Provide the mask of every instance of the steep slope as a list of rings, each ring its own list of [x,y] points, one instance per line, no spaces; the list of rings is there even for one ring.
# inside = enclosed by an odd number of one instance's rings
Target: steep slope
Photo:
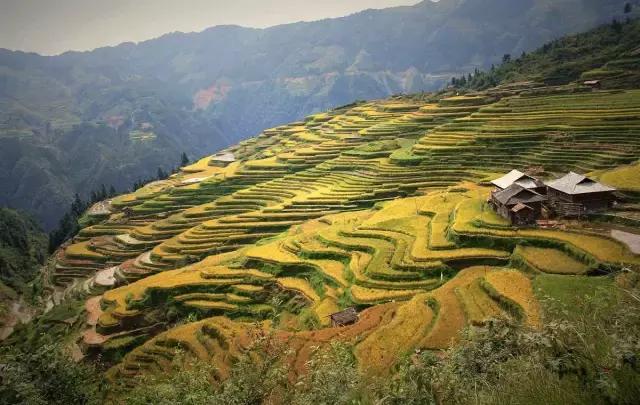
[[[550,85],[565,84],[576,81],[598,81],[600,86],[606,88],[637,88],[640,84],[640,49],[637,45],[640,41],[640,19],[627,19],[623,21],[616,21],[587,32],[565,37],[548,43],[536,51],[508,61],[486,71],[477,71],[463,79],[454,78],[451,84],[460,89],[485,89],[500,84],[504,85],[526,81],[533,81]]]
[[[37,272],[39,266],[43,264],[47,253],[47,239],[33,219],[16,211],[0,207],[0,281],[15,288],[19,288],[25,283],[33,279]]]
[[[24,294],[26,285],[34,279],[46,259],[47,253],[47,239],[34,219],[16,211],[0,207],[0,339],[3,339],[15,323],[15,319],[19,294]]]
[[[50,57],[0,50],[0,142],[2,154],[1,203],[30,210],[50,229],[64,210],[59,207],[77,191],[86,191],[103,183],[125,188],[136,178],[147,178],[160,166],[167,169],[182,151],[196,157],[232,144],[263,129],[356,100],[385,97],[395,93],[435,89],[455,74],[497,62],[504,53],[519,54],[557,36],[591,27],[621,13],[624,2],[599,0],[527,1],[445,0],[435,3],[426,0],[414,6],[365,11],[351,16],[309,23],[296,23],[262,30],[228,26],[215,27],[200,33],[171,34],[146,42]],[[88,140],[101,144],[96,149]]]

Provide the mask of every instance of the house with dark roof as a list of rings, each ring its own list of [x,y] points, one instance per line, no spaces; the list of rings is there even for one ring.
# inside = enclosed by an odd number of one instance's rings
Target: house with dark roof
[[[616,189],[600,183],[585,176],[571,172],[560,178],[547,182],[548,196],[550,204],[560,216],[578,216],[594,212],[605,210],[611,207],[615,199],[614,194]]]
[[[542,205],[547,199],[545,196],[532,189],[528,189],[517,183],[514,183],[503,190],[497,190],[491,193],[489,202],[498,214],[507,219],[514,225],[525,225],[534,224],[541,215],[542,211]]]
[[[330,315],[331,323],[333,327],[343,326],[355,323],[359,319],[357,311],[353,306],[344,310]]]
[[[517,170],[513,170],[505,175],[490,182],[499,190],[503,190],[514,184],[522,186],[523,188],[533,190],[541,194],[546,193],[546,186],[541,180]]]

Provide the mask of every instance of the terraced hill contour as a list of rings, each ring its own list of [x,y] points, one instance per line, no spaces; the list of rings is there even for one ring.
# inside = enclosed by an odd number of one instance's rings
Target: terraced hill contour
[[[68,295],[87,297],[88,326],[80,339],[85,352],[117,360],[113,353],[128,352],[110,371],[112,379],[126,383],[132,375],[168,367],[176,346],[216,364],[221,380],[235,357],[249,346],[253,332],[272,331],[295,349],[291,359],[294,371],[301,371],[312,347],[337,338],[353,342],[363,370],[382,373],[399,354],[415,349],[443,349],[452,343],[463,326],[482,324],[487,318],[502,314],[537,326],[541,321],[540,310],[531,286],[531,278],[540,273],[575,274],[602,274],[616,268],[639,266],[640,258],[617,240],[576,227],[563,230],[515,229],[488,209],[486,180],[511,169],[543,168],[549,174],[566,170],[598,173],[637,160],[640,149],[640,90],[593,91],[578,86],[544,87],[531,83],[510,84],[481,93],[425,95],[358,103],[270,130],[190,166],[165,181],[152,183],[129,195],[119,196],[92,213],[97,224],[83,229],[73,242],[58,252],[51,278]],[[358,323],[342,328],[329,327],[328,315],[353,304],[361,311]]]

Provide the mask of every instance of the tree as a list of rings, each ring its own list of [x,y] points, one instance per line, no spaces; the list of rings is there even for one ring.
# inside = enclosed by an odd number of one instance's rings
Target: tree
[[[79,217],[83,213],[86,208],[85,204],[81,199],[78,193],[76,193],[74,197],[74,201],[72,203],[71,208],[71,212],[77,216]]]
[[[181,162],[180,166],[183,167],[189,164],[190,162],[190,161],[186,153],[184,151],[181,156]]]
[[[97,201],[101,201],[107,198],[108,195],[107,190],[105,184],[101,184],[101,186],[99,194],[99,200]]]
[[[167,172],[165,171],[160,167],[158,167],[157,172],[157,179],[160,180],[166,179],[168,176]]]
[[[502,61],[503,63],[507,63],[511,61],[511,55],[509,54],[504,54],[503,57]]]
[[[632,9],[632,7],[631,3],[627,2],[624,7],[624,13],[627,14],[631,13]]]
[[[117,192],[113,185],[110,185],[108,195],[108,197],[112,197],[117,195]]]
[[[621,23],[616,19],[613,19],[611,24],[611,28],[618,34],[620,34],[622,31],[623,27]]]

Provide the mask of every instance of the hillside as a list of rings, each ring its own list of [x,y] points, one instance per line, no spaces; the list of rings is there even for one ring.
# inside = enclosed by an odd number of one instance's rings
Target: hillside
[[[508,60],[497,66],[485,71],[477,71],[464,78],[454,78],[451,83],[455,88],[482,90],[496,85],[532,81],[549,85],[560,85],[578,81],[599,81],[601,86],[607,88],[636,88],[640,86],[640,49],[637,45],[640,41],[640,21],[636,20],[615,21],[590,31],[565,37],[549,42],[539,49],[528,54],[524,53],[519,57]]]
[[[257,333],[269,334],[295,351],[289,362],[293,375],[303,374],[314,347],[336,340],[351,344],[360,370],[373,375],[388,371],[406,352],[448,349],[465,327],[485,325],[490,318],[503,316],[535,329],[543,326],[548,295],[563,301],[578,282],[588,295],[596,289],[614,290],[613,273],[640,267],[640,256],[614,236],[615,223],[623,223],[625,232],[637,232],[638,177],[633,175],[640,150],[640,89],[597,90],[575,83],[554,86],[529,80],[471,93],[440,92],[355,103],[274,128],[188,166],[170,178],[117,197],[89,213],[98,223],[82,229],[71,244],[58,251],[47,276],[63,301],[83,300],[87,318],[75,318],[73,329],[86,356],[99,356],[112,366],[107,374],[112,383],[128,387],[136,385],[134,377],[168,369],[176,359],[171,347],[181,347],[191,356],[216,365],[215,377],[223,381]],[[604,215],[608,222],[566,221],[557,228],[515,228],[487,206],[488,181],[514,169],[534,169],[547,179],[570,170],[592,174],[620,188],[626,201]],[[352,305],[360,311],[359,322],[345,327],[331,327],[328,315]]]
[[[226,26],[214,27],[199,33],[175,33],[137,44],[127,43],[90,52],[72,52],[50,57],[0,49],[0,204],[22,208],[36,215],[50,231],[78,191],[84,199],[103,184],[125,191],[137,180],[151,178],[159,166],[168,171],[183,151],[195,158],[233,144],[264,129],[360,99],[372,99],[439,88],[452,76],[498,62],[506,52],[517,56],[563,34],[585,30],[621,14],[625,1],[595,0],[530,1],[484,0],[443,0],[439,2],[424,1],[414,6],[365,11],[348,17],[259,29]]]

